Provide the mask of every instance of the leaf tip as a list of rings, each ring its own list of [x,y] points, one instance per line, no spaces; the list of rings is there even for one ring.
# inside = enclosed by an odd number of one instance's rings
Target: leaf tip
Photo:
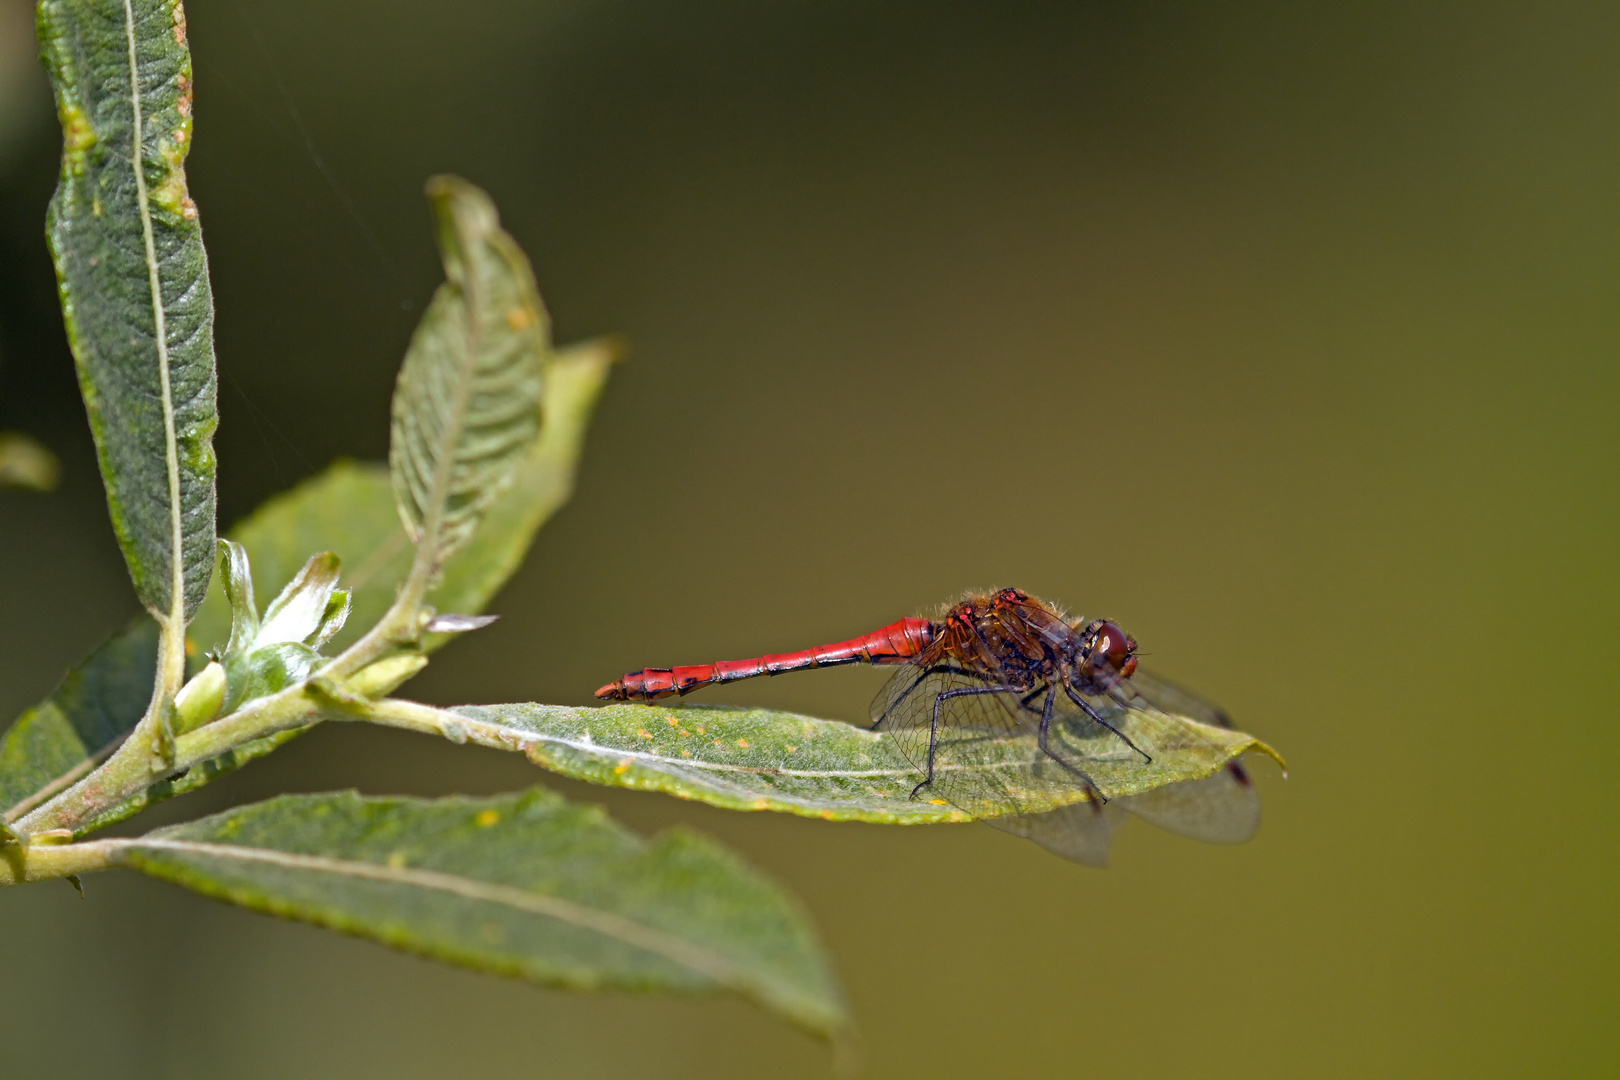
[[[433,615],[425,624],[423,628],[426,633],[460,633],[483,628],[496,622],[500,615],[471,615],[447,613]]]

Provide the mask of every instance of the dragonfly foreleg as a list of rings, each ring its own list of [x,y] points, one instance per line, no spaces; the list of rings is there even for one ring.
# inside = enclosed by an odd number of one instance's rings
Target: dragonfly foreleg
[[[1152,757],[1135,744],[1132,740],[1116,727],[1110,723],[1094,708],[1087,702],[1082,699],[1071,686],[1065,683],[1064,688],[1067,695],[1089,718],[1114,734],[1133,750],[1144,758],[1146,763],[1152,763]]]
[[[922,789],[932,783],[934,778],[934,762],[937,743],[937,732],[941,707],[945,701],[958,697],[992,694],[1017,693],[1017,688],[998,686],[959,688],[944,691],[936,696],[932,711],[929,729],[929,739],[926,761],[925,779],[913,788],[910,798],[915,798]]]

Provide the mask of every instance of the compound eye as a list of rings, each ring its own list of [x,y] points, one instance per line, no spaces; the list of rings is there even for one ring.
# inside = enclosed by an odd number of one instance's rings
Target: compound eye
[[[1105,621],[1097,629],[1091,660],[1092,666],[1115,672],[1127,677],[1135,670],[1134,643],[1117,624]]]

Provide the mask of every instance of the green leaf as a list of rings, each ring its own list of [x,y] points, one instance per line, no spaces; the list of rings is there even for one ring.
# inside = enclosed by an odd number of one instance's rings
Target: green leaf
[[[526,256],[500,227],[494,205],[481,190],[457,178],[440,176],[428,182],[428,192],[438,220],[440,249],[446,276],[415,331],[399,374],[393,401],[390,462],[395,498],[406,530],[433,569],[468,540],[539,434],[543,362],[549,350],[549,323]]]
[[[324,661],[318,652],[298,642],[278,642],[253,649],[250,653],[229,653],[224,662],[228,690],[219,714],[228,715],[250,701],[273,694],[301,682]]]
[[[220,572],[218,579],[219,590],[211,590],[210,595],[216,595],[221,589],[230,611],[228,626],[229,636],[222,649],[225,654],[243,654],[250,650],[259,632],[259,619],[249,554],[244,546],[224,538],[219,543]],[[198,622],[207,614],[206,600],[205,607],[200,610]]]
[[[334,649],[342,648],[384,615],[411,566],[412,547],[395,510],[388,472],[383,466],[340,461],[318,476],[267,502],[230,532],[251,557],[251,582],[266,595],[291,578],[311,552],[330,549],[343,558],[343,583],[353,591],[347,630],[334,637]],[[443,612],[474,613],[481,611],[522,561],[538,528],[569,499],[590,415],[621,348],[615,340],[604,337],[556,351],[546,369],[541,435],[468,545],[443,564],[440,583],[427,598]],[[232,629],[231,607],[219,588],[213,588],[189,630],[198,652],[224,647]],[[447,638],[428,634],[423,645],[431,650]]]
[[[226,690],[217,714],[226,716],[251,700],[272,694],[304,680],[323,660],[319,649],[341,628],[349,612],[350,591],[336,588],[341,566],[338,556],[328,551],[311,556],[261,615],[257,610],[249,556],[243,545],[224,538],[218,542],[220,567],[219,582],[230,609],[230,635],[227,644],[216,653],[224,674]]]
[[[0,816],[9,823],[87,771],[133,729],[142,716],[151,695],[158,634],[157,626],[143,615],[128,628],[107,641],[71,670],[49,698],[20,716],[0,739]]]
[[[570,496],[589,421],[610,369],[624,351],[618,338],[606,337],[583,342],[553,353],[545,368],[545,387],[541,405],[542,423],[537,442],[512,475],[509,488],[490,507],[481,526],[466,545],[442,566],[439,583],[430,592],[427,600],[441,612],[472,614],[482,611],[502,585],[520,567],[539,528]]]
[[[91,770],[135,728],[150,699],[159,628],[143,614],[73,668],[49,698],[20,716],[0,737],[0,822],[13,822]],[[180,774],[159,780],[137,796],[113,806],[75,829],[76,838],[129,818],[152,804],[196,789],[268,753],[308,729],[301,728],[254,740]]]
[[[678,828],[644,841],[613,822],[598,808],[577,806],[539,790],[490,798],[364,798],[352,792],[282,797],[127,841],[110,841],[115,861],[219,899],[375,940],[392,947],[480,970],[578,990],[729,991],[743,995],[816,1033],[831,1035],[849,1024],[842,995],[804,914],[773,884],[708,839]]]
[[[0,487],[19,487],[42,491],[53,491],[59,479],[60,467],[57,458],[43,445],[23,434],[8,431],[0,433]]]
[[[254,641],[254,647],[285,643],[297,643],[316,648],[328,641],[342,626],[349,610],[349,594],[336,588],[341,566],[339,557],[331,552],[322,552],[312,556],[265,611]]]
[[[541,767],[590,783],[657,791],[733,810],[771,810],[827,819],[896,824],[924,824],[1000,817],[1010,812],[1006,802],[952,805],[934,796],[909,797],[922,776],[895,751],[887,734],[836,722],[762,709],[667,707],[625,704],[593,709],[527,704],[435,708],[391,700],[377,704],[373,717],[379,722],[437,734],[452,740],[521,752]],[[1143,765],[1139,756],[1105,742],[1084,766],[1108,798],[1136,794],[1211,775],[1236,756],[1250,750],[1276,754],[1250,735],[1162,713],[1131,709],[1120,727],[1140,745],[1152,747],[1153,764]],[[1084,801],[1082,788],[1049,786],[1028,793],[1017,812],[1027,814]],[[996,761],[1028,763],[1030,740],[1008,738],[982,757],[980,767],[994,770]]]
[[[111,516],[140,600],[176,633],[204,599],[214,561],[215,467],[211,441],[217,422],[210,285],[196,208],[188,193],[182,164],[191,144],[192,74],[183,12],[178,0],[39,0],[37,29],[53,82],[64,139],[62,172],[47,222],[64,318],[97,448]]]

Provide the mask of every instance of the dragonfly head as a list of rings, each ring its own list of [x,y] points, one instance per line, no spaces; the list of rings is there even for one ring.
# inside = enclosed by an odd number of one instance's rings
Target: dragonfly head
[[[1089,624],[1082,633],[1080,666],[1082,674],[1089,678],[1129,678],[1137,668],[1136,648],[1138,644],[1116,624],[1106,620],[1095,620]]]

